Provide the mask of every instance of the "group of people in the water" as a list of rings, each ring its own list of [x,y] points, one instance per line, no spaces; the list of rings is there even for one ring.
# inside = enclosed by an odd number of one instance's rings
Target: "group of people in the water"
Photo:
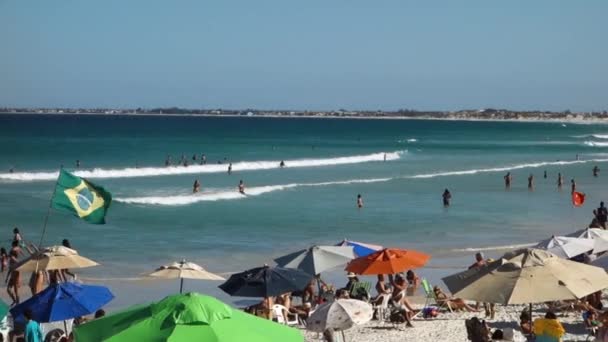
[[[507,172],[507,173],[504,177],[505,188],[510,189],[513,179],[511,172]],[[557,176],[557,182],[558,190],[562,188],[564,184],[564,178],[560,171]],[[528,189],[533,191],[534,187],[534,175],[530,174],[528,177]],[[593,167],[592,172],[594,177],[599,177],[600,168],[597,165]],[[574,193],[576,190],[576,182],[573,177],[570,182],[571,186],[571,193]],[[547,179],[548,177],[546,169],[543,174],[543,179]]]

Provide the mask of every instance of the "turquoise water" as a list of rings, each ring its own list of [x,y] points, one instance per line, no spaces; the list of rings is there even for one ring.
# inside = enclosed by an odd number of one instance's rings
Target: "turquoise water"
[[[173,288],[173,283],[144,282],[151,292],[137,292],[142,283],[108,280],[135,277],[169,261],[187,258],[215,272],[233,272],[271,262],[272,258],[312,244],[331,244],[345,238],[396,247],[419,249],[432,254],[431,269],[420,272],[436,278],[470,262],[472,249],[529,243],[556,233],[568,232],[589,224],[591,211],[608,191],[603,175],[594,179],[590,171],[595,164],[608,171],[608,126],[600,125],[403,120],[352,120],[253,118],[70,116],[0,115],[0,222],[3,245],[8,246],[13,225],[19,226],[27,240],[38,241],[59,165],[73,170],[77,159],[81,161],[79,172],[109,190],[115,198],[105,225],[89,225],[63,212],[51,212],[45,244],[58,244],[67,237],[78,251],[103,265],[82,272],[83,276],[107,281],[130,295],[118,296],[117,305],[124,305]],[[579,189],[587,194],[588,203],[582,208],[571,208],[568,184],[560,193],[555,184],[558,171],[568,180],[575,177]],[[167,154],[177,161],[183,153],[189,158],[205,153],[209,165],[167,168],[163,166]],[[221,296],[214,283],[192,283],[193,288]],[[453,204],[448,210],[441,206],[441,194],[446,187],[453,193]],[[510,191],[505,191],[502,176],[511,168],[515,183]],[[537,178],[534,192],[528,191],[526,180],[530,172]],[[246,183],[248,196],[239,195],[235,189],[240,179]],[[203,191],[195,196],[191,192],[194,179],[201,180]],[[356,194],[362,194],[366,206],[360,211],[355,205]],[[233,174],[227,175],[227,164],[216,165],[225,158],[233,163]],[[339,270],[328,278],[341,279]],[[277,167],[285,159],[285,169]],[[489,248],[489,255],[500,253]],[[548,178],[541,177],[546,169]]]

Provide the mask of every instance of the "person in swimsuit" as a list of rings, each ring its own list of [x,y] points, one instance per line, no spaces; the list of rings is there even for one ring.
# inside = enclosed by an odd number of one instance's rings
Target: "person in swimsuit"
[[[204,154],[202,154],[201,157],[201,165],[205,165],[207,161],[206,159],[206,155]]]
[[[543,179],[547,179],[547,172],[545,169],[544,173],[543,177],[545,178]]]
[[[7,269],[8,265],[9,257],[7,252],[5,248],[3,247],[1,248],[0,249],[0,264],[1,270],[0,270],[2,273]]]
[[[13,302],[12,302],[11,306],[19,303],[20,301],[19,297],[20,277],[20,272],[14,269],[18,263],[18,255],[16,251],[12,250],[9,255],[9,270],[8,275],[6,280],[7,286],[7,292]]]
[[[197,155],[195,154],[193,154],[192,158],[193,164],[197,159]]]
[[[356,200],[357,206],[360,210],[363,206],[363,202],[361,194],[358,194],[357,197],[357,202]]]
[[[449,207],[450,205],[451,197],[452,197],[450,192],[447,188],[443,191],[445,192],[442,194],[443,203],[444,207]]]
[[[510,188],[512,180],[512,177],[509,171],[504,177],[505,185],[506,188]]]
[[[593,171],[593,175],[594,177],[598,177],[599,176],[599,172],[600,170],[598,166],[596,166],[598,165],[594,166]]]
[[[80,160],[76,160],[76,168],[80,168],[81,165]]]
[[[23,243],[23,240],[20,234],[20,232],[18,228],[16,226],[13,230],[14,237],[13,238],[13,242],[15,242],[16,241],[20,247]]]
[[[193,185],[193,193],[196,193],[200,191],[201,184],[200,183],[198,179],[196,179]]]
[[[280,168],[284,168],[285,166],[285,164],[283,160],[281,160],[280,165],[279,164]]]
[[[534,178],[533,174],[530,174],[528,178],[528,189],[531,190],[534,188]]]
[[[165,166],[170,166],[172,162],[171,161],[171,157],[169,154],[166,158],[165,162]]]
[[[243,181],[244,180],[240,180],[238,187],[239,194],[240,193],[242,194],[245,195],[245,187]]]
[[[228,174],[230,175],[232,172],[232,163],[230,163],[228,167]]]
[[[558,173],[558,179],[557,184],[559,189],[561,189],[563,185],[563,178],[561,174],[562,173]]]
[[[576,190],[576,183],[574,179],[571,179],[571,193],[574,193]]]

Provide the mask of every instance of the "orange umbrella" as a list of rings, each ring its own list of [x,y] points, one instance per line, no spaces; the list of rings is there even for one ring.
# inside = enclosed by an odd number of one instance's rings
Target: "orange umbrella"
[[[389,274],[393,274],[416,268],[422,267],[427,263],[431,256],[417,251],[386,248],[369,255],[352,260],[346,267],[346,271],[364,275]]]

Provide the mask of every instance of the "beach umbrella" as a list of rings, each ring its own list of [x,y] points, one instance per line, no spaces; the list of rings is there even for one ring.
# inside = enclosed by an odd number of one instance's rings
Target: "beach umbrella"
[[[393,274],[424,266],[430,258],[430,255],[420,252],[412,250],[406,250],[386,248],[363,257],[352,260],[346,267],[346,271],[364,275],[389,274]]]
[[[274,259],[275,262],[281,267],[298,269],[313,275],[319,274],[325,271],[347,263],[356,257],[351,246],[315,246],[302,250]]]
[[[84,316],[93,313],[111,301],[114,297],[107,287],[101,286],[86,285],[68,282],[51,285],[41,292],[12,308],[10,312],[13,318],[18,321],[24,321],[23,313],[28,309],[31,310],[35,321],[43,323],[68,320],[74,318]]]
[[[583,238],[592,239],[594,242],[593,254],[597,254],[603,252],[608,251],[608,231],[598,228],[586,228],[567,235],[565,236],[570,237]]]
[[[303,337],[298,330],[236,310],[214,298],[196,293],[188,293],[169,296],[158,302],[149,304],[132,307],[123,311],[97,319],[76,327],[74,333],[76,342],[121,342],[142,341],[159,342],[163,341],[180,342],[202,341],[209,342],[226,342],[237,341],[260,342],[304,342]]]
[[[356,257],[361,257],[366,256],[375,252],[379,250],[383,249],[383,247],[379,245],[369,244],[360,242],[352,241],[345,239],[335,245],[338,246],[352,246]]]
[[[573,300],[581,298],[595,292],[608,288],[608,274],[597,267],[584,264],[560,258],[546,251],[537,249],[522,249],[504,255],[503,257],[485,266],[468,270],[443,278],[444,282],[455,298],[508,305],[513,304],[540,303],[561,300]]]
[[[534,248],[545,250],[561,258],[568,259],[572,258],[581,254],[589,252],[593,250],[595,244],[594,240],[587,238],[583,238],[559,236],[553,236],[550,238],[542,241],[537,245]]]
[[[180,262],[176,262],[172,264],[160,267],[153,272],[148,276],[166,279],[180,279],[180,294],[183,290],[184,279],[214,280],[225,280],[225,278],[207,271],[197,264],[183,260]]]
[[[63,246],[54,246],[45,248],[20,262],[16,267],[16,270],[24,272],[36,272],[42,270],[49,270],[70,269],[85,268],[99,265],[98,263],[87,258],[80,256],[77,251]]]
[[[354,326],[364,324],[370,321],[373,316],[373,309],[371,305],[363,301],[352,299],[338,299],[338,300],[327,302],[319,305],[307,320],[306,330],[317,332],[323,332],[327,329],[332,329],[336,331],[343,331],[349,329]]]
[[[606,272],[608,269],[608,255],[604,255],[599,257],[590,263],[593,266],[599,267],[604,269]]]
[[[218,287],[231,296],[252,297],[268,297],[280,295],[285,293],[304,289],[313,277],[311,274],[295,269],[276,267],[263,266],[263,267],[254,268],[243,272],[234,274],[224,283]]]

